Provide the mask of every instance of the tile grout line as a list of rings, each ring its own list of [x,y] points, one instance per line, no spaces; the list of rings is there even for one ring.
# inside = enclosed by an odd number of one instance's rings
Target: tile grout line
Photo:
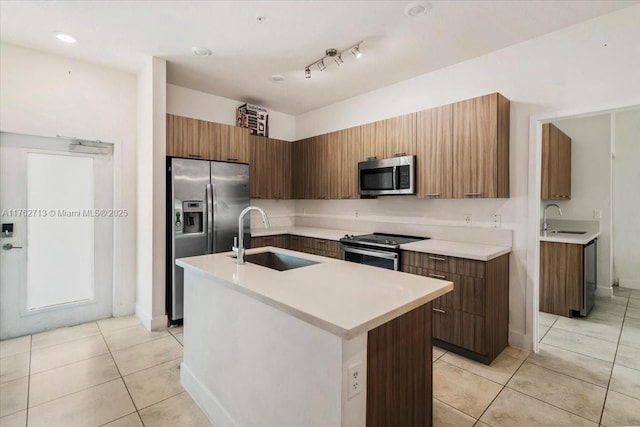
[[[542,339],[549,333],[557,321],[558,319],[557,317],[549,327],[543,336],[538,339],[538,343],[541,343]],[[538,326],[540,326],[539,324]]]
[[[25,426],[28,426],[29,412],[30,387],[31,383],[31,369],[32,351],[32,347],[33,335],[31,335],[30,338],[29,360],[29,369],[27,391],[26,413],[25,420]]]
[[[144,427],[145,425],[139,412],[134,400],[121,372],[119,367],[114,358],[110,348],[109,347],[102,331],[97,321],[96,324],[106,346],[110,356],[114,364],[122,382],[126,390],[138,416],[143,426]],[[116,420],[111,420],[108,422],[112,422]]]
[[[576,354],[583,356],[585,356],[605,362],[609,363],[613,363],[613,361],[606,360],[601,358],[590,355],[576,351],[571,350],[551,344],[547,343],[542,343],[542,344],[570,352]],[[614,343],[610,342],[608,343],[612,344]],[[573,332],[568,332],[571,333]],[[593,337],[588,337],[591,338]]]
[[[611,384],[611,380],[613,375],[613,370],[615,367],[615,362],[617,357],[617,353],[619,348],[623,329],[626,318],[626,314],[628,307],[630,296],[627,296],[627,303],[625,307],[625,311],[619,333],[615,352],[608,384],[605,392],[605,396],[604,400],[599,421],[599,425],[602,425],[602,421],[610,388]]]
[[[449,407],[450,408],[454,409],[454,410],[463,414],[470,417],[471,418],[475,420],[474,424],[480,420],[474,417],[455,407],[435,397],[432,397],[432,399],[436,400],[442,404]]]
[[[502,388],[500,390],[487,406],[480,415],[477,420],[478,423],[482,417],[487,411],[495,401],[498,397],[504,390],[509,381],[512,379],[521,368],[530,356],[528,354],[527,358],[523,359],[518,367],[509,378],[505,383],[504,385],[501,384]]]

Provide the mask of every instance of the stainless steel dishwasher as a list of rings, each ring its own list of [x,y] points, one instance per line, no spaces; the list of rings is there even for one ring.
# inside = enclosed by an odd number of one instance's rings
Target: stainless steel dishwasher
[[[580,312],[581,316],[587,316],[593,307],[595,298],[597,283],[597,239],[593,239],[593,240],[584,245],[583,255],[584,259],[584,274],[583,305],[582,309]]]

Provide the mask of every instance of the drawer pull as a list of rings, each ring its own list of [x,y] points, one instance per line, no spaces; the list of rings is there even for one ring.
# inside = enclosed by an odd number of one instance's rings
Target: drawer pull
[[[227,158],[227,161],[236,162],[240,161],[239,160],[238,158]]]
[[[427,193],[426,196],[431,197],[439,197],[440,195],[440,193]]]
[[[343,195],[342,194],[341,199],[347,199],[351,197],[350,195]]]
[[[438,313],[446,314],[446,312],[447,311],[436,308],[432,308],[432,311],[434,311]]]
[[[434,260],[442,261],[446,261],[446,258],[442,257],[440,257],[429,255],[428,258]]]
[[[446,276],[437,274],[431,274],[430,272],[429,277],[440,279],[446,279]]]
[[[395,157],[406,156],[406,152],[402,152],[398,153],[395,153],[394,155]]]
[[[200,154],[188,154],[187,157],[194,158],[202,158],[202,155]]]
[[[464,196],[478,196],[482,194],[481,192],[463,192]]]
[[[326,244],[326,241],[320,240],[316,240],[315,242],[319,244]]]

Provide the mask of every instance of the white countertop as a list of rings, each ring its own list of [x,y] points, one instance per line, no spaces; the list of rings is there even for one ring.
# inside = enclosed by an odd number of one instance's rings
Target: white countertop
[[[583,245],[598,237],[600,233],[599,226],[599,222],[595,221],[565,220],[549,220],[549,223],[547,232],[540,231],[540,241],[575,244]],[[585,234],[553,233],[553,231],[585,231]]]
[[[247,254],[268,251],[281,253],[320,262],[317,264],[281,272],[250,263],[238,266],[231,252],[177,259],[176,264],[217,280],[212,286],[221,284],[258,300],[343,338],[349,339],[375,328],[432,300],[452,290],[454,283],[441,280],[303,253],[272,247],[248,249]]]
[[[488,245],[473,243],[458,242],[430,239],[422,241],[401,245],[402,250],[430,253],[441,255],[471,259],[483,261],[487,261],[511,252],[511,247]],[[338,240],[346,234],[352,235],[367,234],[366,232],[358,232],[346,230],[305,227],[291,226],[293,227],[281,227],[257,230],[251,233],[252,237],[265,236],[283,234],[293,234],[307,237],[320,238],[332,240]]]
[[[457,242],[430,239],[406,244],[399,247],[403,250],[428,253],[484,261],[490,260],[511,252],[511,247],[477,244],[473,243]]]

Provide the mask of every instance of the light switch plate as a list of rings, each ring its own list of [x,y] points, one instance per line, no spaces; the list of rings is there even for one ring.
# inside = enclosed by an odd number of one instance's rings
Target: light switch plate
[[[594,209],[593,214],[593,218],[596,220],[601,220],[602,218],[602,210],[598,209]]]

